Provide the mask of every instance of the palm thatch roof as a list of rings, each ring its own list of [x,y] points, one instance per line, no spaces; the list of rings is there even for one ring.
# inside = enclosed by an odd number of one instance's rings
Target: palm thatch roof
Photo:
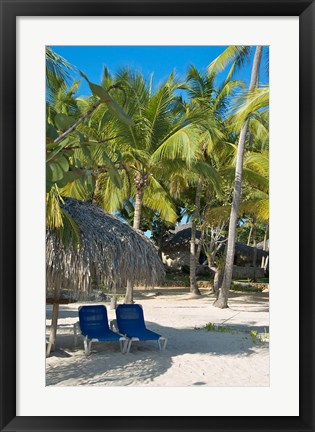
[[[191,238],[191,232],[192,222],[187,223],[176,226],[174,230],[169,230],[169,235],[165,242],[163,246],[163,251],[174,250],[180,248],[186,249],[187,246],[189,246]],[[196,232],[196,244],[198,244],[201,235],[201,231],[197,229]]]
[[[55,292],[57,286],[60,291],[66,290],[71,293],[72,298],[82,299],[87,298],[95,283],[104,285],[109,291],[116,292],[117,289],[126,287],[128,280],[133,285],[137,284],[147,286],[155,286],[164,275],[164,267],[152,242],[140,232],[136,230],[116,217],[108,214],[95,205],[66,197],[62,208],[70,215],[79,227],[81,242],[78,247],[71,243],[65,246],[61,242],[56,231],[48,229],[46,233],[46,288],[48,296]]]
[[[249,246],[243,243],[237,242],[235,244],[235,255],[239,257],[245,261],[248,260],[252,260],[253,258],[254,251],[255,247]],[[261,249],[256,248],[256,259],[260,261],[264,255],[266,257],[268,254],[268,252]]]

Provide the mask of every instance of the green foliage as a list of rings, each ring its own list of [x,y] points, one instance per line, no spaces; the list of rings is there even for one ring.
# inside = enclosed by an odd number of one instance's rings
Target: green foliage
[[[217,326],[213,323],[210,322],[208,323],[204,326],[205,330],[210,331],[215,331],[217,328]]]
[[[202,327],[197,327],[193,328],[196,330],[200,330],[203,329],[209,332],[230,333],[228,334],[237,335],[241,333],[241,331],[237,331],[232,328],[231,326],[221,325],[209,322]],[[266,329],[265,327],[264,332],[264,334],[259,334],[257,330],[249,330],[244,333],[248,334],[252,341],[254,345],[258,345],[257,344],[261,345],[267,343],[269,340],[269,335]]]
[[[59,131],[64,132],[70,128],[75,123],[75,119],[74,118],[62,113],[58,113],[60,114],[56,114],[54,118],[54,122],[56,126]]]
[[[220,332],[225,333],[233,333],[231,334],[235,333],[233,329],[231,328],[233,327],[227,326],[220,326],[222,325],[218,326],[217,330]]]
[[[235,130],[240,130],[246,121],[253,113],[266,108],[269,104],[269,87],[262,87],[254,90],[250,92],[244,92],[244,94],[238,98],[237,104],[233,107],[236,112],[231,116],[230,121],[234,126]]]
[[[89,81],[86,75],[81,71],[80,72],[81,76],[87,81],[92,92],[94,96],[97,96],[101,102],[106,104],[110,111],[122,121],[129,126],[133,126],[134,122],[125,112],[119,105],[110,95],[108,91],[104,88]]]
[[[187,287],[190,285],[189,276],[190,275],[184,274],[178,274],[166,273],[166,274],[165,278],[166,282],[174,282],[176,286],[179,284]]]
[[[236,282],[232,282],[231,288],[229,288],[233,291],[246,292],[262,292],[263,289],[259,287],[252,285],[249,283],[245,285],[246,284],[239,284]]]
[[[110,292],[108,287],[103,284],[98,284],[98,287],[103,293],[108,294]]]
[[[70,73],[74,68],[69,62],[59,55],[54,52],[50,47],[46,47],[46,84],[49,89],[54,89],[58,87],[60,83],[66,81],[70,79]]]
[[[94,178],[101,172],[106,172],[113,183],[118,188],[122,188],[122,182],[114,162],[104,149],[96,149],[99,143],[95,141],[91,141],[89,136],[92,113],[96,119],[98,104],[103,103],[120,119],[132,126],[133,122],[105,90],[89,82],[91,89],[100,100],[97,104],[92,98],[88,103],[76,100],[73,95],[78,88],[78,83],[74,82],[68,90],[65,79],[69,77],[66,71],[68,64],[50,49],[46,49],[47,80],[48,92],[47,98],[46,155],[46,210],[47,226],[51,229],[57,229],[62,242],[73,241],[79,244],[79,231],[73,219],[62,210],[62,196],[69,196],[83,200],[91,198],[94,192],[95,184]],[[79,130],[81,125],[82,131]]]
[[[223,71],[230,64],[230,69],[227,75],[226,81],[230,80],[235,73],[239,70],[249,57],[251,50],[251,46],[230,46],[208,66],[208,71],[209,75],[215,74]]]
[[[76,96],[79,86],[78,80],[69,85],[69,72],[74,68],[50,49],[46,50],[47,81],[46,140],[47,226],[60,229],[65,226],[71,231],[72,222],[63,215],[60,207],[63,196],[96,202],[110,213],[120,211],[122,216],[131,223],[134,215],[134,202],[137,190],[135,178],[143,178],[141,228],[151,230],[156,241],[160,244],[167,231],[184,213],[199,225],[215,226],[225,224],[226,230],[231,207],[239,126],[244,119],[249,118],[249,123],[244,160],[243,183],[243,200],[240,210],[239,239],[247,239],[252,218],[256,217],[257,241],[261,240],[269,217],[269,143],[268,88],[264,88],[259,92],[245,93],[242,82],[232,80],[234,73],[248,58],[250,47],[231,45],[222,57],[211,64],[207,73],[201,73],[193,65],[189,69],[184,83],[177,82],[173,73],[154,91],[153,76],[148,84],[141,74],[128,69],[120,70],[113,76],[105,67],[100,85],[93,84],[82,71],[81,77],[88,82],[92,95],[86,98]],[[230,64],[227,76],[220,87],[216,87],[216,73]],[[200,208],[195,215],[197,183],[202,178],[202,186],[200,194]],[[178,97],[177,89],[185,91],[188,98]]]
[[[253,330],[249,331],[249,336],[251,337],[253,344],[258,345],[262,345],[268,342],[269,340],[269,335],[266,330],[267,329],[264,329],[264,333],[263,335],[259,334],[256,330]]]
[[[253,219],[248,216],[244,216],[238,228],[237,237],[237,241],[246,244],[248,244],[249,237],[251,233],[251,235],[250,239],[249,246],[253,246],[253,241],[252,234],[253,224],[252,220]],[[265,224],[261,223],[256,223],[256,243],[258,243],[264,240],[264,239],[266,228]]]
[[[68,172],[69,167],[69,163],[66,157],[61,154],[60,154],[53,157],[55,158],[50,158],[47,162],[46,173],[46,177],[48,182],[54,183],[63,178],[64,174]]]
[[[236,334],[237,332],[233,330],[232,326],[218,325],[210,322],[204,325],[206,326],[202,327],[207,331],[216,331],[221,333],[225,333]]]

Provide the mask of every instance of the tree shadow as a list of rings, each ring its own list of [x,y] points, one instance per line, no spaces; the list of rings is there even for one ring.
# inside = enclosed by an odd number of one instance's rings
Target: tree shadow
[[[61,304],[59,308],[58,319],[77,318],[78,321],[78,311],[71,308],[67,308],[67,306]],[[46,320],[51,320],[52,316],[52,307],[51,305],[47,305],[46,308]]]
[[[268,344],[261,345],[250,335],[250,331],[264,332],[268,327],[251,325],[229,324],[227,332],[213,331],[207,331],[203,328],[198,329],[188,328],[175,328],[161,325],[154,322],[146,321],[147,327],[168,339],[168,344],[165,351],[159,351],[157,341],[133,342],[130,353],[124,354],[120,353],[119,343],[93,343],[91,355],[87,357],[84,355],[82,338],[79,337],[77,349],[73,347],[73,336],[69,334],[58,334],[57,339],[58,348],[50,357],[55,357],[52,367],[47,367],[46,380],[46,385],[81,386],[109,385],[116,386],[151,385],[157,377],[164,374],[172,366],[175,357],[193,354],[202,354],[207,362],[214,356],[223,356],[236,358],[247,357],[257,352],[257,346],[264,350],[268,350]],[[198,380],[191,385],[205,385],[204,381]],[[68,310],[72,316],[73,311]],[[62,311],[66,314],[66,310]]]

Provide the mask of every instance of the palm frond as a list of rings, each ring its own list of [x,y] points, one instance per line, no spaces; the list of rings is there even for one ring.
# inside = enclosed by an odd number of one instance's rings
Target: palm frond
[[[268,192],[269,188],[269,182],[267,177],[256,172],[252,170],[244,168],[243,171],[243,180],[253,187],[257,188],[265,192]],[[235,176],[235,167],[228,167],[221,170],[220,173],[224,176],[226,180],[228,180],[232,183],[234,182]]]
[[[193,161],[191,165],[191,170],[195,173],[203,177],[209,181],[213,186],[217,194],[221,194],[221,189],[220,180],[217,171],[209,164],[203,161],[199,160],[197,161]]]
[[[90,192],[87,187],[85,180],[85,179],[80,178],[76,180],[68,183],[62,188],[60,190],[61,195],[65,197],[69,197],[80,200],[85,201],[89,199],[90,197]]]
[[[234,125],[235,129],[240,130],[246,121],[252,113],[256,112],[265,108],[269,105],[269,86],[260,88],[252,90],[254,91],[244,93],[244,95],[238,98],[237,103],[237,108],[231,112],[230,122]]]
[[[175,159],[180,158],[184,159],[188,165],[192,162],[190,161],[196,160],[202,153],[199,144],[199,134],[200,130],[193,125],[189,124],[178,130],[172,135],[163,142],[161,144],[153,154],[151,158],[152,162],[157,162],[163,159]]]
[[[215,74],[221,72],[225,69],[227,65],[232,63],[231,69],[228,75],[230,80],[232,78],[234,73],[241,67],[248,58],[251,50],[251,46],[229,46],[214,60],[210,64],[208,67],[208,72],[210,75]]]
[[[269,174],[269,155],[267,151],[259,153],[250,152],[246,153],[244,157],[244,167],[250,169],[267,178]]]
[[[116,116],[123,122],[131,126],[133,125],[133,121],[131,117],[126,114],[126,113],[104,88],[91,82],[84,73],[80,71],[81,76],[86,80],[94,96],[98,97],[102,103],[105,103],[112,112]]]
[[[240,209],[240,211],[250,214],[255,215],[256,218],[258,222],[260,222],[265,223],[269,221],[269,198],[264,198],[266,199],[262,199],[250,200],[246,202],[241,204]]]
[[[177,220],[178,217],[175,206],[170,196],[159,182],[153,176],[149,176],[148,185],[145,191],[143,199],[143,204],[153,210],[158,211],[162,219],[168,222],[173,223]]]
[[[104,173],[99,175],[97,179],[97,184],[96,191],[97,189],[96,199],[97,203],[106,211],[113,214],[124,207],[124,203],[127,201],[130,196],[130,185],[128,177],[125,171],[121,169],[120,173],[121,183],[121,187],[118,189],[111,179],[108,174]]]
[[[65,59],[54,51],[51,47],[47,46],[45,51],[46,55],[46,84],[49,89],[57,89],[62,83],[66,83],[70,78],[70,73],[76,68]]]
[[[62,198],[56,185],[54,185],[46,195],[46,224],[48,228],[53,229],[57,229],[63,227],[63,220],[60,205],[62,202]]]
[[[218,89],[218,92],[214,102],[213,109],[216,110],[220,109],[222,106],[225,108],[227,104],[226,102],[228,98],[229,98],[235,94],[238,89],[244,89],[244,82],[240,80],[236,80],[238,81],[226,81],[222,87]]]
[[[204,215],[204,221],[210,225],[211,226],[217,226],[222,224],[228,222],[230,217],[231,208],[230,204],[226,206],[214,207],[207,209]]]

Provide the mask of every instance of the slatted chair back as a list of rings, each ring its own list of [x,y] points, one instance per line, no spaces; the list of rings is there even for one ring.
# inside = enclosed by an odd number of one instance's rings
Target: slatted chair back
[[[122,304],[124,305],[119,305],[116,309],[117,324],[120,332],[124,334],[128,334],[133,330],[141,330],[146,328],[142,306],[138,304]]]
[[[89,334],[89,332],[93,332],[100,330],[109,330],[107,311],[105,305],[90,305],[86,306],[82,306],[79,310],[80,329],[83,334]]]

